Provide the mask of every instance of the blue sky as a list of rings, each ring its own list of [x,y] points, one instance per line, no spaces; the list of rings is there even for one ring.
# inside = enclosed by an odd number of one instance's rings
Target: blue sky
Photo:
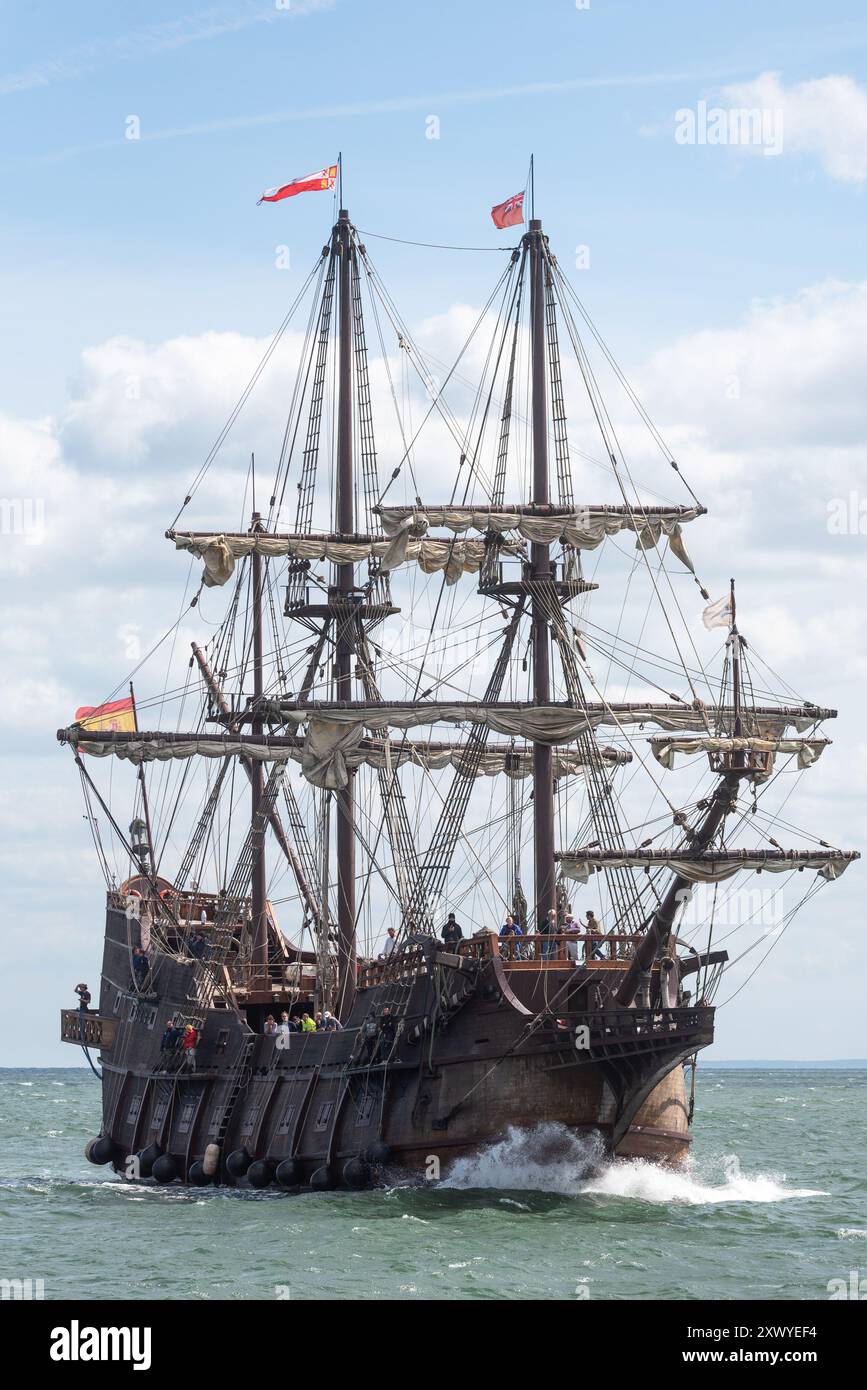
[[[347,203],[358,226],[410,238],[476,245],[497,242],[486,210],[522,184],[531,150],[537,155],[538,208],[563,254],[578,243],[591,245],[595,306],[632,352],[643,350],[655,330],[685,330],[701,319],[724,322],[755,294],[787,293],[808,278],[857,275],[862,251],[862,210],[850,186],[819,179],[814,159],[757,160],[638,134],[724,85],[776,69],[789,84],[827,73],[863,74],[867,23],[858,5],[786,3],[698,5],[552,2],[415,5],[348,0],[281,11],[265,0],[198,6],[36,3],[2,5],[4,65],[0,154],[4,191],[2,292],[12,326],[2,388],[6,402],[41,410],[59,400],[78,346],[120,332],[150,337],[228,327],[260,334],[272,324],[286,287],[273,273],[273,246],[286,240],[302,269],[327,217],[320,200],[256,208],[261,188],[345,154]],[[408,313],[426,310],[426,293],[476,294],[479,260],[458,256],[425,263],[422,285],[418,256],[388,247],[388,273]],[[425,139],[425,120],[431,113],[441,120],[440,140]],[[141,141],[124,139],[127,116],[140,117]]]
[[[55,529],[45,546],[22,547],[4,536],[0,564],[8,581],[2,726],[6,766],[0,860],[15,912],[7,943],[15,989],[2,1056],[6,1064],[70,1061],[51,1036],[32,1044],[33,1008],[58,1009],[75,979],[98,974],[99,877],[89,852],[71,768],[53,746],[53,729],[126,675],[112,612],[165,629],[179,582],[171,557],[149,550],[226,414],[223,395],[207,396],[217,360],[238,394],[249,347],[273,331],[323,243],[332,215],[327,194],[257,207],[262,189],[344,156],[346,205],[362,231],[419,241],[494,248],[515,239],[492,228],[488,208],[522,186],[531,152],[536,154],[536,204],[562,263],[697,481],[716,519],[699,546],[717,593],[733,559],[773,662],[799,689],[848,711],[795,819],[855,845],[867,822],[853,776],[867,761],[858,714],[867,667],[863,535],[828,536],[827,505],[863,487],[867,351],[864,232],[867,149],[867,17],[857,3],[634,3],[440,4],[299,0],[287,11],[265,0],[207,5],[6,2],[0,4],[0,166],[4,208],[0,232],[0,462],[3,496],[44,496]],[[741,995],[722,1055],[864,1056],[857,1006],[865,963],[857,871],[821,903],[843,938],[835,964],[815,953],[815,938],[785,946],[772,1034],[755,1026],[756,995]],[[371,254],[411,323],[481,305],[501,264],[497,254],[430,251],[370,237]],[[752,105],[766,99],[786,117],[784,151],[684,145],[675,140],[675,113],[699,104]],[[132,362],[166,391],[153,420],[127,431],[112,406],[111,381]],[[847,1022],[805,1040],[802,1014],[818,982]],[[589,247],[589,268],[572,271],[577,246]],[[44,933],[47,965],[33,957],[36,933]],[[290,269],[274,266],[279,245],[290,248]],[[124,138],[130,116],[139,119],[141,139]]]

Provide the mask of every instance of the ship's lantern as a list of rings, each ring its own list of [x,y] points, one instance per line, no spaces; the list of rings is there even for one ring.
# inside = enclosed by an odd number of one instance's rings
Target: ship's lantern
[[[146,823],[142,819],[136,818],[130,824],[129,829],[131,848],[133,854],[143,871],[146,872],[148,862],[150,858],[150,847]]]

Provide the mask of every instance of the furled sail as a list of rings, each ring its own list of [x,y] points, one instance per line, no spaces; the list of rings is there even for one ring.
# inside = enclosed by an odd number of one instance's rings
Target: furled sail
[[[485,724],[495,733],[524,738],[551,746],[571,741],[588,730],[601,726],[616,727],[649,723],[673,732],[693,730],[706,733],[708,721],[731,713],[726,709],[696,708],[690,705],[629,703],[588,703],[580,707],[565,703],[545,705],[501,701],[494,705],[480,702],[412,702],[344,705],[319,702],[297,705],[287,702],[265,701],[264,717],[295,727],[322,718],[336,724],[403,729],[440,722]],[[756,708],[750,711],[749,724],[762,737],[781,738],[790,726],[802,733],[823,718],[834,717],[834,711],[809,706]]]
[[[667,868],[690,883],[717,882],[725,880],[742,871],[788,872],[801,869],[814,869],[826,880],[838,879],[852,861],[860,857],[857,852],[820,849],[815,851],[749,850],[708,851],[701,853],[692,853],[687,849],[630,851],[626,852],[587,849],[561,853],[557,856],[563,875],[581,882],[587,882],[594,872],[622,868]]]
[[[469,759],[466,745],[458,743],[427,743],[402,740],[388,746],[381,740],[365,740],[352,745],[334,747],[325,721],[318,721],[312,740],[294,736],[247,736],[210,734],[138,733],[121,738],[99,735],[99,740],[74,726],[61,732],[67,742],[96,757],[114,756],[135,765],[201,757],[219,759],[229,756],[243,756],[257,762],[301,764],[303,774],[312,784],[335,790],[344,785],[349,771],[363,765],[379,769],[411,764],[430,772],[452,767],[477,777],[502,774],[517,781],[533,774],[533,748],[508,744],[487,745],[480,757]],[[554,775],[560,777],[582,774],[587,761],[580,752],[562,749],[554,755]],[[627,750],[599,747],[599,763],[618,765],[630,762],[633,755]]]
[[[796,756],[798,768],[803,770],[813,765],[832,740],[826,739],[796,739],[749,737],[733,738],[704,736],[695,738],[670,738],[654,737],[649,740],[655,759],[669,771],[674,767],[676,754],[681,753],[689,757],[699,753],[732,753],[743,752],[748,755],[763,754],[761,766],[753,769],[757,777],[762,778],[769,776],[773,766],[773,758],[778,753]]]
[[[528,541],[546,544],[561,539],[577,549],[595,549],[607,537],[629,529],[636,534],[636,548],[647,549],[657,546],[661,537],[667,537],[672,551],[691,572],[693,566],[683,542],[681,525],[705,513],[702,507],[650,507],[586,506],[582,508],[563,508],[503,507],[493,508],[442,506],[419,508],[382,506],[379,512],[385,534],[398,542],[403,535],[407,547],[433,527],[442,527],[459,535],[470,529],[502,535],[513,530]]]
[[[538,706],[522,703],[428,703],[329,705],[319,702],[295,706],[282,702],[264,701],[264,717],[300,732],[286,736],[245,736],[158,734],[116,736],[113,740],[82,739],[82,730],[74,726],[59,733],[64,740],[100,757],[110,753],[135,763],[181,759],[197,756],[216,758],[241,754],[260,762],[299,762],[306,781],[323,788],[338,789],[346,785],[352,770],[363,764],[379,768],[409,762],[432,771],[446,766],[461,767],[462,746],[399,742],[387,748],[384,741],[366,738],[365,731],[387,727],[398,730],[439,723],[469,723],[486,726],[495,733],[553,747],[570,743],[591,729],[651,723],[668,730],[702,730],[708,712],[688,706],[631,704]],[[835,712],[802,706],[793,709],[751,710],[751,722],[767,740],[780,741],[789,726],[802,730]],[[477,775],[523,777],[532,771],[531,750],[514,751],[507,746],[488,750],[482,758]],[[584,757],[560,748],[554,776],[580,774]],[[629,761],[628,751],[600,750],[603,762]],[[730,740],[710,740],[730,746]],[[683,742],[702,744],[702,739]]]
[[[177,549],[189,552],[204,561],[203,582],[207,588],[224,585],[233,574],[236,560],[255,552],[269,558],[291,557],[297,560],[329,560],[336,564],[360,563],[371,558],[380,559],[382,570],[389,571],[407,562],[417,562],[423,572],[430,574],[444,571],[447,584],[452,585],[465,573],[477,573],[484,559],[485,543],[480,540],[455,541],[431,539],[411,539],[403,533],[392,540],[362,535],[350,538],[304,534],[242,533],[192,533],[168,532],[168,537],[174,540]]]

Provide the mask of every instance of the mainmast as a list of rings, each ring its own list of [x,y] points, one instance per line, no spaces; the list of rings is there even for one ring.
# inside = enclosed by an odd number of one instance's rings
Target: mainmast
[[[267,888],[265,853],[264,770],[262,762],[254,759],[251,770],[252,926],[252,974],[254,987],[267,988],[268,969]],[[261,703],[264,691],[263,662],[262,601],[263,596],[262,555],[255,549],[251,557],[252,616],[253,642],[253,709],[252,732],[261,737],[264,731]],[[255,511],[252,516],[251,533],[262,530],[260,515]]]
[[[351,236],[348,210],[340,209],[332,240],[333,252],[338,258],[339,304],[339,338],[337,436],[336,521],[337,531],[348,537],[354,532],[352,401],[352,349],[350,276]],[[351,776],[345,787],[336,793],[337,817],[336,835],[338,960],[338,1005],[343,1016],[348,1018],[354,1000],[356,980],[354,787]],[[338,586],[343,606],[337,626],[336,659],[336,697],[339,701],[352,699],[353,629],[350,616],[350,604],[355,581],[353,563],[336,565]]]
[[[530,254],[533,476],[533,504],[546,505],[550,502],[548,458],[547,394],[545,344],[544,250],[541,219],[531,219],[527,239]],[[534,846],[536,929],[541,930],[550,909],[555,906],[554,819],[553,790],[553,756],[551,747],[536,742],[534,746]],[[539,705],[550,704],[550,651],[547,613],[553,596],[549,544],[533,542],[531,550],[533,681],[534,702]]]

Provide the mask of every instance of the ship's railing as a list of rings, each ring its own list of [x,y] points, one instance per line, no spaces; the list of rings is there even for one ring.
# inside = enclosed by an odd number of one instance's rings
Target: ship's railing
[[[364,989],[377,985],[387,978],[390,983],[407,984],[419,976],[427,973],[425,952],[421,946],[413,942],[401,948],[396,948],[396,953],[392,956],[358,962],[357,988]]]
[[[148,888],[144,893],[126,893],[114,888],[107,891],[107,906],[125,912],[131,905],[136,915],[144,911],[152,915],[159,915],[162,906],[166,909],[164,915],[192,927],[202,925],[206,927],[213,926],[221,901],[219,894],[186,890],[179,893],[167,885],[158,896]],[[246,918],[251,904],[249,899],[233,900],[233,908],[237,913],[237,926],[241,925]],[[201,923],[203,911],[205,915],[205,922]]]
[[[594,964],[600,961],[622,962],[631,959],[635,945],[643,939],[641,935],[570,932],[549,934],[544,933],[502,938],[495,932],[491,931],[461,941],[457,947],[460,956],[481,960],[499,957],[506,966],[536,962],[542,965],[553,965],[559,962],[575,965],[581,960]],[[359,962],[358,988],[369,988],[382,982],[388,971],[388,979],[405,983],[425,970],[422,948],[405,948],[394,956]],[[440,949],[450,949],[438,941]]]
[[[102,1017],[95,1013],[76,1009],[61,1010],[61,1041],[81,1045],[108,1050],[113,1044],[118,1026],[118,1019]]]
[[[575,1025],[589,1030],[589,1044],[591,1049],[600,1043],[643,1037],[666,1037],[673,1034],[706,1034],[712,1029],[714,1010],[711,1006],[694,1005],[690,1007],[659,1008],[614,1008],[558,1017],[553,1024],[553,1033],[569,1034]]]
[[[579,960],[595,963],[599,961],[623,961],[631,959],[636,944],[644,938],[638,934],[629,934],[577,932],[543,933],[501,937],[493,931],[460,942],[458,950],[460,954],[480,958],[499,957],[505,964],[527,962],[551,963],[557,961],[575,963]]]

